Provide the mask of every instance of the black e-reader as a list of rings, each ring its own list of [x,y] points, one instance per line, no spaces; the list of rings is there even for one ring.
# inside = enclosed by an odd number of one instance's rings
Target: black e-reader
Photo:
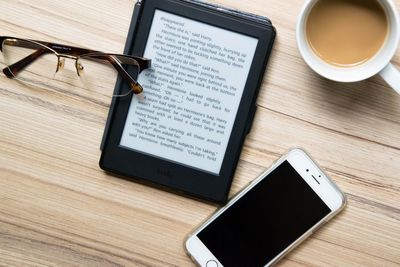
[[[102,153],[99,165],[103,170],[130,178],[145,181],[210,201],[222,203],[226,201],[245,138],[250,130],[256,107],[256,100],[275,37],[275,29],[267,18],[237,11],[199,1],[175,0],[143,0],[136,3],[125,49],[125,53],[141,56],[152,59],[152,66],[138,75],[137,79],[144,89],[144,99],[140,99],[133,94],[123,97],[113,98],[102,144]],[[115,89],[115,94],[122,94],[130,88],[118,79]]]

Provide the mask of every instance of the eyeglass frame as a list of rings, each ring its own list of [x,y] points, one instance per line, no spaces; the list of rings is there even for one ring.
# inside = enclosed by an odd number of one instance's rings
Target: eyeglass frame
[[[75,60],[75,68],[79,77],[81,74],[78,60],[81,58],[88,58],[94,60],[101,60],[108,61],[128,84],[131,90],[137,95],[143,93],[143,87],[134,79],[131,76],[122,65],[135,65],[138,69],[138,73],[141,73],[143,70],[151,67],[151,59],[122,54],[107,53],[99,51],[78,47],[54,43],[40,41],[7,36],[0,36],[0,51],[3,52],[3,46],[5,41],[8,40],[15,42],[16,46],[21,47],[37,49],[37,47],[33,48],[26,45],[18,44],[19,41],[38,46],[43,47],[43,51],[39,49],[22,59],[8,66],[2,70],[6,77],[11,79],[16,78],[15,75],[31,64],[41,56],[51,52],[57,56],[57,67],[55,73],[57,73],[63,65],[63,58],[69,58]]]

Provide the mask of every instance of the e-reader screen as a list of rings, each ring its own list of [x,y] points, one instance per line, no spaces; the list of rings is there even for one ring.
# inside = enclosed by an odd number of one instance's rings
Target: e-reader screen
[[[144,70],[137,80],[143,86],[145,99],[139,100],[136,96],[132,99],[120,142],[120,146],[215,174],[219,174],[254,55],[259,39],[156,9],[143,56],[152,59],[152,69]]]

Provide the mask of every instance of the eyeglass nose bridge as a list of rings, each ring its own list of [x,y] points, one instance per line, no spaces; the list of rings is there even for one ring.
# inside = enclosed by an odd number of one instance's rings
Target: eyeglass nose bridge
[[[70,59],[75,60],[75,65],[77,72],[78,76],[80,76],[80,72],[78,66],[80,66],[80,63],[78,61],[79,57],[70,55],[62,54],[57,54],[58,61],[57,68],[56,72],[57,72],[64,69],[65,63],[65,58],[69,58]],[[83,66],[82,69],[83,71]]]

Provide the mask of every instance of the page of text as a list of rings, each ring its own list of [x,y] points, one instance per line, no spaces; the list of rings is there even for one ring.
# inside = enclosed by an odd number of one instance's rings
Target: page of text
[[[144,57],[152,59],[152,68],[141,73],[138,80],[144,89],[145,99],[143,100],[133,97],[121,139],[120,145],[135,150],[216,174],[219,174],[220,170],[244,88],[257,45],[257,39],[165,12],[156,9],[145,50]]]

